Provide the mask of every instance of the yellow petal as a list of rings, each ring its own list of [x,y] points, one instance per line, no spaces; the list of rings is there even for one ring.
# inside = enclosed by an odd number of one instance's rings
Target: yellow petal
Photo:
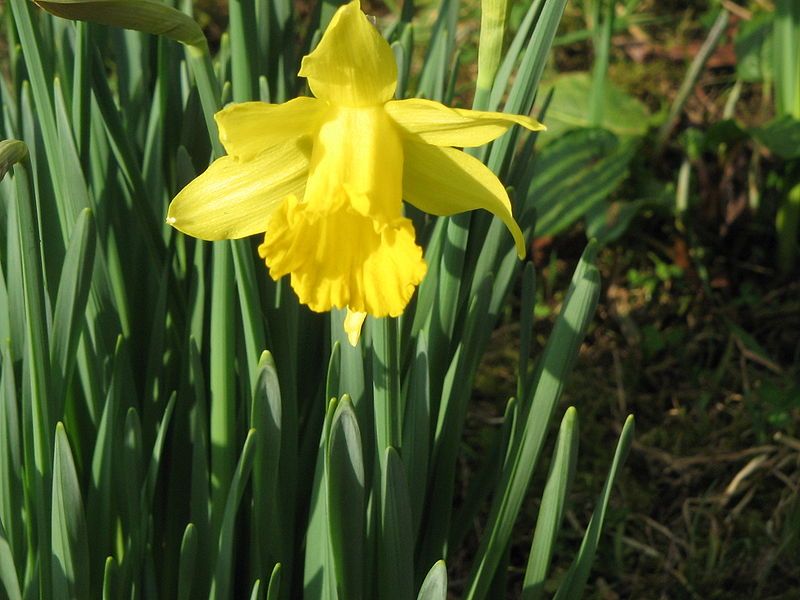
[[[308,83],[314,95],[333,104],[352,107],[382,104],[393,97],[397,78],[397,68],[391,48],[361,10],[359,0],[354,0],[338,9],[315,50],[303,58],[299,75],[308,78]]]
[[[307,203],[301,203],[292,195],[272,214],[259,253],[266,263],[274,280],[291,273],[291,284],[301,303],[318,312],[347,307],[352,312],[363,312],[377,317],[400,316],[426,271],[421,248],[415,244],[413,226],[410,220],[401,217],[389,223],[382,223],[354,210],[345,190],[340,191],[330,199],[329,212],[309,209]]]
[[[344,329],[347,335],[349,343],[354,347],[357,346],[363,325],[367,315],[365,312],[354,312],[348,307],[346,316],[344,320]]]
[[[483,145],[505,133],[512,125],[517,124],[533,131],[546,129],[543,125],[530,117],[510,114],[450,108],[434,101],[419,99],[409,99],[388,102],[384,108],[405,133],[419,136],[423,142],[440,146],[472,147]]]
[[[407,140],[404,144],[405,158],[403,180],[404,197],[408,202],[429,213],[444,216],[475,209],[485,209],[493,213],[503,221],[514,238],[518,255],[524,259],[526,249],[521,230],[512,215],[511,206],[506,190],[494,174],[477,159],[453,148],[443,148]]]
[[[266,147],[287,141],[293,138],[313,133],[317,128],[327,106],[324,102],[308,97],[299,97],[283,104],[271,104],[260,102],[248,102],[231,104],[214,115],[219,129],[219,137],[228,154],[243,159],[252,158]]]
[[[192,181],[173,199],[168,211],[167,223],[186,234],[206,240],[235,239],[265,231],[269,216],[278,204],[289,194],[302,194],[306,184],[310,151],[309,143],[296,140],[268,148],[251,160],[242,160],[227,155],[213,162],[206,171]]]

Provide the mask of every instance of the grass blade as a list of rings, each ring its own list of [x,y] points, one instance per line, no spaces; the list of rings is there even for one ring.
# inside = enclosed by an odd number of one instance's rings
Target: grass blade
[[[416,600],[447,600],[447,574],[444,561],[441,560],[436,562],[427,574],[422,584]]]
[[[614,457],[599,500],[585,534],[578,554],[559,588],[553,600],[568,600],[581,597],[588,578],[598,545],[609,500],[612,489],[633,440],[634,428],[634,419],[632,415],[627,418],[622,430],[615,452]]]
[[[4,528],[2,522],[0,522],[0,583],[2,583],[6,596],[10,600],[21,600],[22,596],[21,592],[12,550]]]
[[[257,557],[257,569],[256,576],[260,579],[265,579],[274,563],[284,559],[286,549],[282,546],[284,524],[281,517],[279,466],[280,462],[282,402],[277,370],[271,354],[264,351],[258,365],[258,376],[251,409],[250,426],[258,432],[253,469],[253,502],[255,509],[253,513],[254,528],[253,547]]]
[[[523,600],[538,600],[542,597],[545,579],[550,565],[558,531],[561,525],[564,508],[575,470],[578,450],[578,434],[577,411],[571,406],[563,417],[556,445],[556,451],[545,486],[523,583]]]
[[[279,600],[280,594],[281,570],[281,563],[277,563],[273,569],[270,577],[266,596],[266,600]]]
[[[336,586],[339,597],[356,600],[363,597],[364,583],[363,578],[366,501],[364,470],[364,460],[361,444],[361,436],[356,416],[349,398],[345,395],[339,403],[334,414],[327,443],[326,464],[328,526],[335,573]]]
[[[83,505],[78,477],[69,443],[63,425],[59,422],[56,427],[53,468],[52,517],[52,545],[53,553],[52,564],[53,598],[89,598],[89,573],[88,542]]]
[[[532,386],[533,398],[525,404],[531,408],[520,416],[524,425],[518,438],[514,440],[490,515],[485,535],[470,577],[467,598],[474,599],[484,598],[493,578],[497,564],[508,543],[509,537],[543,446],[549,420],[576,359],[579,347],[595,309],[600,289],[599,274],[592,263],[597,249],[596,244],[590,243],[578,264],[560,314],[554,326],[535,375],[536,386]]]
[[[83,316],[91,287],[96,241],[93,214],[87,207],[79,215],[75,223],[63,266],[54,310],[50,344],[50,355],[53,372],[54,389],[61,389],[69,381],[72,370],[75,364],[76,352],[83,325]]]
[[[226,599],[231,597],[232,591],[233,573],[231,568],[233,563],[234,539],[237,512],[252,469],[255,446],[256,431],[251,429],[248,434],[246,439],[230,485],[229,492],[221,525],[218,546],[217,561],[209,597],[213,599]]]
[[[379,590],[384,600],[411,600],[413,596],[413,558],[414,542],[411,526],[411,512],[408,494],[408,485],[400,456],[394,448],[388,447],[384,453],[385,467],[381,491],[381,524],[380,545],[378,558],[379,568]]]
[[[192,596],[193,583],[195,579],[195,573],[198,543],[197,528],[190,522],[185,529],[181,543],[179,565],[177,592],[177,600],[189,600]]]

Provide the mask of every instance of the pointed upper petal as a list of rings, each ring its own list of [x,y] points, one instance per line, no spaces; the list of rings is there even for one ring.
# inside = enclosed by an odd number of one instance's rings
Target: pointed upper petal
[[[398,101],[390,101],[384,107],[392,118],[405,132],[419,136],[425,142],[440,146],[472,147],[483,145],[495,139],[507,131],[514,123],[533,131],[544,130],[545,126],[530,117],[503,113],[450,108],[434,101],[422,99],[407,99]]]
[[[405,156],[403,179],[404,196],[406,201],[431,214],[444,216],[475,209],[485,209],[499,217],[511,232],[520,258],[524,258],[526,249],[521,230],[512,215],[510,200],[503,185],[491,171],[477,159],[455,149],[438,147],[423,143],[406,140],[404,144]]]
[[[253,157],[262,151],[265,147],[275,145],[300,136],[311,134],[319,124],[327,107],[326,103],[310,97],[299,97],[282,104],[271,104],[260,102],[248,102],[231,104],[214,115],[219,129],[219,137],[228,154],[245,160]]]
[[[348,106],[363,106],[381,104],[392,98],[396,87],[397,69],[391,48],[361,10],[359,0],[354,0],[338,9],[315,50],[303,58],[299,76],[306,77],[314,95],[333,104]]]
[[[167,223],[186,234],[206,240],[235,239],[265,231],[269,217],[277,205],[289,195],[294,194],[302,197],[308,173],[310,144],[298,139],[266,149],[251,160],[243,160],[230,156],[225,156],[213,162],[206,171],[189,183],[173,200],[168,210]]]

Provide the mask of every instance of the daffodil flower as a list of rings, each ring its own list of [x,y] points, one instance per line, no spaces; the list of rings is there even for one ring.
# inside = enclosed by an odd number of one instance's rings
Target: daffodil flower
[[[299,75],[306,78],[313,97],[301,97],[279,105],[256,102],[232,104],[215,115],[226,154],[185,187],[170,204],[167,222],[182,232],[206,240],[234,239],[264,232],[259,251],[274,280],[288,274],[299,301],[318,313],[336,307],[349,309],[344,325],[351,343],[355,344],[366,314],[376,317],[400,316],[426,272],[422,250],[416,243],[412,222],[403,216],[403,200],[433,215],[449,215],[475,209],[488,209],[502,220],[514,238],[519,256],[524,258],[525,244],[519,227],[514,220],[508,195],[497,177],[477,159],[453,147],[478,147],[500,136],[515,123],[534,131],[544,127],[530,117],[449,108],[439,103],[423,99],[393,100],[398,72],[391,48],[361,10],[357,0],[339,8],[315,50],[303,58]]]

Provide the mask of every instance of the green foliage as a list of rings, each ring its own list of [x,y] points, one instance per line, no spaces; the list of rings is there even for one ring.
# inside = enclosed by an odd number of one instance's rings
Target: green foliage
[[[530,338],[519,359],[519,398],[510,400],[504,426],[487,432],[495,448],[481,466],[488,475],[456,515],[456,472],[476,368],[522,267],[506,233],[485,215],[463,215],[422,225],[430,271],[414,304],[398,320],[368,321],[360,347],[352,348],[343,337],[340,313],[316,315],[299,306],[287,282],[268,279],[249,239],[211,244],[185,237],[161,223],[169,199],[221,150],[213,117],[225,98],[286,100],[300,92],[294,9],[290,2],[230,2],[230,39],[213,58],[189,15],[157,2],[38,2],[53,14],[100,23],[89,25],[51,17],[24,0],[9,0],[9,46],[17,52],[10,85],[3,85],[2,137],[19,140],[0,144],[0,166],[11,174],[0,181],[0,220],[8,240],[0,256],[0,581],[7,597],[335,598],[444,599],[449,591],[444,560],[454,560],[467,525],[490,503],[490,518],[468,582],[468,598],[488,598],[502,586],[511,534],[597,301],[600,285],[591,244],[579,264],[548,344],[540,356],[531,356]],[[532,4],[485,101],[522,113],[530,110],[565,2],[548,0]],[[522,190],[515,210],[530,234],[536,210],[546,217],[535,182],[559,177],[568,141],[551,144],[532,164],[525,153],[537,140],[529,135],[518,150],[516,132],[481,152],[509,186]],[[527,580],[536,585],[553,576],[550,568],[574,469],[577,414],[570,408],[558,446],[554,480],[545,487],[545,507]],[[458,1],[442,0],[416,92],[446,100],[452,97]],[[585,542],[559,593],[575,598],[587,579],[610,493],[632,430],[627,424]],[[406,11],[391,31],[405,97],[412,64],[412,15]],[[613,160],[603,166],[612,188],[635,146],[601,131]],[[528,266],[522,314],[529,333],[534,315],[533,270]],[[591,159],[584,157],[578,177],[592,176]],[[583,208],[597,199],[588,192],[573,201]],[[334,5],[324,4],[317,18],[324,25]],[[311,29],[301,46],[308,49],[319,34]]]

